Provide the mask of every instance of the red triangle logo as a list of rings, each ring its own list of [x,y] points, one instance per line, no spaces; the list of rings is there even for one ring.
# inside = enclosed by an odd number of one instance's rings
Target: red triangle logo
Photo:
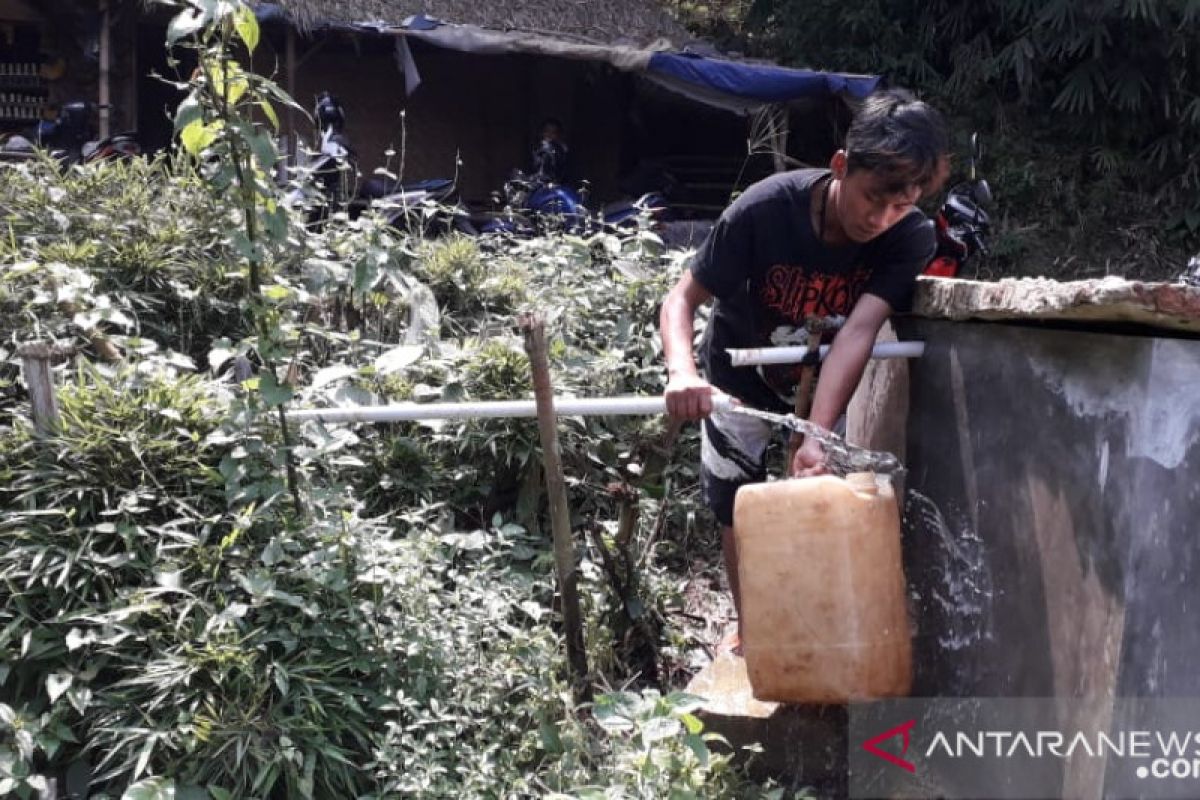
[[[902,736],[902,744],[901,755],[905,755],[910,747],[910,733],[915,725],[915,718],[880,734],[864,742],[861,747],[868,752],[894,765],[915,774],[915,764],[883,750],[878,747],[879,743],[898,735]]]

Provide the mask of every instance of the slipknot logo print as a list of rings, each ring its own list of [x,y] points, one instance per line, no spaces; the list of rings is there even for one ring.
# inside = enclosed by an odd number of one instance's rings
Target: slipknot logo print
[[[835,275],[806,272],[802,267],[778,265],[769,268],[759,294],[765,306],[797,325],[808,317],[847,316],[861,294],[870,275],[869,269],[861,268],[849,274]]]

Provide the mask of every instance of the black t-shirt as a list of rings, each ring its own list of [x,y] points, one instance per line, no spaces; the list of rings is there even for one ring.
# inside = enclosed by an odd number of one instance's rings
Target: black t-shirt
[[[898,312],[909,308],[916,279],[935,250],[934,225],[916,208],[880,236],[866,243],[832,247],[820,241],[809,218],[813,185],[830,173],[826,169],[807,169],[778,174],[754,184],[728,207],[690,264],[694,278],[717,298],[703,342],[699,359],[711,384],[757,407],[789,410],[783,398],[793,392],[800,370],[799,364],[764,367],[732,367],[725,348],[771,347],[773,333],[792,333],[810,317],[848,316],[862,293],[877,295]]]

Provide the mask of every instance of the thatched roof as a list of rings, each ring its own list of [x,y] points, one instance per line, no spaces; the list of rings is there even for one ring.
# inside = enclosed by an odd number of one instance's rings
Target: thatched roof
[[[326,22],[341,24],[381,21],[397,25],[410,16],[421,14],[455,24],[467,24],[500,31],[517,30],[603,43],[627,40],[643,45],[665,38],[680,46],[692,37],[662,6],[657,0],[271,0],[286,9],[301,29],[310,29]]]

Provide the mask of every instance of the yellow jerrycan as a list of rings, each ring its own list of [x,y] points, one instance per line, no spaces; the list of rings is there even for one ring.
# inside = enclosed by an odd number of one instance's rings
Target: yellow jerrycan
[[[899,508],[889,479],[870,473],[855,473],[843,478],[828,475],[748,485],[739,490],[735,500],[734,525],[741,596],[742,644],[750,683],[756,699],[792,703],[834,703],[908,695],[912,680],[912,647],[901,553]]]

